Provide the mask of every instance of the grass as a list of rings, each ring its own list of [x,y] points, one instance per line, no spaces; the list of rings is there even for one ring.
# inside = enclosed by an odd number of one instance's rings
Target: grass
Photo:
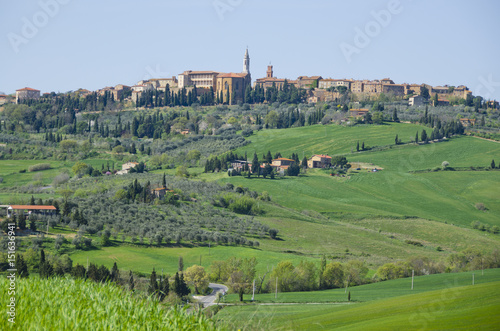
[[[165,308],[157,302],[150,299],[137,297],[112,284],[98,284],[88,281],[60,278],[53,278],[46,280],[31,276],[29,279],[16,279],[15,326],[8,321],[7,313],[0,321],[0,329],[5,330],[15,329],[20,330],[136,330],[215,330],[220,329],[211,321],[199,314],[190,314],[183,310]],[[9,283],[8,278],[2,277],[0,281],[0,297],[2,302],[7,304],[11,297],[8,293]]]
[[[411,277],[363,285],[347,288],[351,295],[351,301],[360,303],[426,292],[470,285],[472,284],[472,276],[473,272],[476,285],[500,281],[500,269],[485,269],[483,275],[481,270],[468,272],[436,274],[423,276],[416,276],[414,279],[414,289],[411,291]],[[344,288],[318,291],[302,292],[288,292],[278,293],[276,299],[274,293],[255,294],[255,303],[332,303],[347,302],[347,294]],[[239,301],[237,294],[229,294],[224,302],[232,302],[236,303]],[[250,296],[246,294],[245,298],[247,303],[250,303]]]
[[[266,211],[265,217],[258,217],[259,221],[279,230],[279,235],[282,241],[265,240],[261,242],[261,249],[275,252],[292,251],[308,256],[319,257],[324,254],[332,256],[337,260],[344,261],[355,259],[366,261],[371,269],[384,263],[416,256],[425,256],[435,261],[444,260],[449,253],[459,252],[473,245],[478,250],[489,251],[500,244],[500,236],[438,222],[420,219],[379,218],[355,219],[344,219],[338,220],[317,216],[312,212],[307,212],[310,216],[285,208],[271,205],[263,207]],[[423,247],[406,244],[404,240],[415,240],[423,243]],[[443,249],[442,253],[436,250],[438,246]]]
[[[61,172],[63,171],[67,171],[71,173],[71,167],[79,161],[28,160],[0,160],[0,175],[3,179],[3,181],[0,185],[0,189],[4,188],[24,186],[33,183],[39,179],[43,187],[52,184],[53,178]],[[109,161],[111,166],[112,160],[104,159],[90,159],[82,161],[100,170],[102,164],[106,165],[106,162]],[[31,166],[40,163],[49,163],[52,167],[50,169],[33,172],[29,172],[28,169]],[[23,169],[27,170],[24,174],[18,172]]]
[[[397,123],[389,123],[382,125],[363,125],[348,127],[333,125],[317,125],[286,129],[262,130],[247,138],[252,143],[248,145],[240,148],[236,151],[240,156],[246,152],[250,160],[255,151],[260,156],[269,150],[273,155],[277,152],[281,153],[283,157],[289,157],[293,153],[298,153],[301,160],[305,154],[308,158],[314,154],[320,154],[324,153],[332,155],[350,153],[352,149],[355,151],[358,140],[361,146],[364,141],[366,147],[382,146],[394,144],[396,134],[404,142],[408,142],[410,138],[414,139],[416,132],[420,132],[424,129],[430,132],[429,128],[418,125]]]
[[[453,280],[462,276],[452,274],[421,277],[429,279],[431,283],[436,282],[437,286],[430,285],[426,291],[416,291],[412,294],[407,294],[411,290],[393,292],[392,288],[387,288],[388,292],[395,295],[386,296],[382,294],[383,289],[374,290],[381,295],[372,295],[372,299],[364,303],[344,304],[328,304],[314,305],[308,304],[263,306],[257,305],[227,307],[216,316],[220,324],[243,330],[321,330],[342,329],[348,330],[371,329],[477,329],[492,330],[498,328],[498,316],[497,312],[500,308],[500,285],[497,269],[494,281],[478,283],[474,286],[462,284]],[[398,281],[385,282],[389,286],[395,286]],[[356,291],[352,287],[351,296]],[[416,279],[415,288],[419,286]]]
[[[289,259],[298,264],[302,260],[311,260],[316,261],[316,259],[296,255],[277,252],[273,252],[252,248],[224,246],[210,247],[210,256],[208,247],[173,247],[169,248],[149,247],[141,247],[133,245],[119,245],[121,246],[107,247],[99,249],[84,251],[76,251],[70,255],[74,264],[79,263],[83,265],[87,265],[87,257],[91,263],[100,265],[103,264],[110,268],[115,261],[121,270],[133,270],[134,272],[151,273],[153,266],[157,271],[162,270],[166,273],[173,274],[178,270],[178,261],[180,256],[183,256],[184,268],[187,268],[195,264],[200,265],[200,256],[202,266],[207,267],[214,261],[219,260],[225,260],[233,256],[244,258],[256,257],[258,262],[256,269],[258,274],[262,274],[269,268],[281,261]]]
[[[418,146],[410,145],[379,152],[358,153],[348,156],[347,160],[372,163],[385,169],[376,173],[361,171],[354,171],[349,179],[341,179],[331,177],[324,171],[314,169],[308,171],[307,175],[296,178],[289,177],[278,180],[236,177],[228,177],[218,180],[248,187],[253,190],[269,192],[274,201],[284,206],[301,210],[307,209],[317,211],[335,217],[344,217],[352,215],[357,218],[388,216],[405,217],[417,217],[467,226],[474,220],[491,225],[499,225],[500,209],[494,198],[500,193],[500,171],[441,172],[412,174],[410,170],[431,168],[446,160],[452,165],[461,166],[472,165],[479,166],[490,162],[495,155],[500,156],[500,144],[468,137],[461,137],[447,142]],[[489,210],[485,212],[477,210],[474,205],[479,202],[484,203]]]

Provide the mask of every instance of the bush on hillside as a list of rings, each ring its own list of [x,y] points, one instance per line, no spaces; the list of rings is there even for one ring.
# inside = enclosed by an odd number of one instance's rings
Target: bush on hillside
[[[41,164],[36,164],[29,167],[28,170],[29,172],[33,172],[37,171],[46,170],[51,168],[51,165],[48,163],[39,163]]]

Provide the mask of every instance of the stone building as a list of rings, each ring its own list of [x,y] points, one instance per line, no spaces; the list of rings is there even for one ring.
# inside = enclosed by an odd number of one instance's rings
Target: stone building
[[[39,99],[40,97],[40,90],[33,89],[33,88],[26,87],[21,89],[16,90],[16,103],[17,103],[22,100],[35,99]]]
[[[215,89],[214,89],[218,96],[222,95],[223,103],[234,104],[240,102],[244,102],[245,92],[247,86],[251,86],[250,62],[249,53],[248,55],[248,48],[245,53],[243,64],[243,73],[219,73],[216,78]]]

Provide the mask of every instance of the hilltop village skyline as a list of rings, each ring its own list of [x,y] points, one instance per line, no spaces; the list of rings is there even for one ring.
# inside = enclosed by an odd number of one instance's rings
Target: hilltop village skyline
[[[333,78],[319,75],[311,76],[300,76],[294,79],[288,77],[284,78],[274,77],[274,65],[268,65],[265,77],[258,78],[252,81],[250,66],[250,55],[247,47],[243,59],[243,64],[241,72],[224,72],[212,70],[186,70],[176,76],[168,77],[144,79],[133,85],[119,84],[112,86],[108,86],[92,91],[83,88],[65,93],[77,93],[81,98],[94,93],[101,95],[108,93],[115,100],[136,102],[148,91],[156,91],[164,93],[167,88],[172,94],[184,89],[187,93],[191,93],[196,97],[212,94],[215,103],[234,104],[245,102],[245,93],[249,93],[249,89],[262,89],[266,91],[270,88],[281,90],[287,86],[292,86],[306,91],[307,102],[312,103],[338,100],[346,93],[357,94],[359,98],[368,100],[376,98],[383,94],[396,99],[408,99],[410,107],[421,105],[432,98],[432,105],[445,105],[471,102],[473,96],[471,90],[466,85],[452,86],[448,85],[434,86],[424,83],[396,83],[390,78],[373,79]],[[52,95],[56,92],[46,92],[42,94],[40,90],[32,87],[25,87],[16,90],[15,97],[11,95],[0,94],[0,104],[30,99],[37,99],[44,96]],[[494,108],[498,103],[493,100],[488,100]]]

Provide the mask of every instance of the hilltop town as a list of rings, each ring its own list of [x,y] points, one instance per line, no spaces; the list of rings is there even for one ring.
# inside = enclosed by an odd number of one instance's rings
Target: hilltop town
[[[202,104],[224,104],[253,103],[251,95],[260,94],[265,101],[270,101],[265,94],[270,90],[281,91],[289,87],[293,87],[304,92],[299,101],[310,103],[324,102],[345,100],[348,93],[353,101],[364,101],[375,100],[381,97],[385,100],[407,100],[410,106],[421,106],[427,104],[435,106],[457,105],[462,104],[472,106],[474,97],[471,90],[466,86],[432,86],[428,84],[403,83],[397,84],[389,78],[373,80],[362,80],[339,78],[325,78],[321,76],[300,76],[295,79],[274,77],[273,66],[269,64],[265,77],[259,78],[252,82],[250,71],[250,59],[248,48],[244,55],[242,71],[228,73],[210,70],[201,71],[187,70],[175,76],[168,78],[154,78],[142,80],[131,86],[123,84],[119,84],[113,87],[105,87],[93,92],[82,88],[73,92],[80,97],[84,98],[94,95],[101,96],[108,95],[112,100],[130,102],[137,106],[145,103],[143,99],[162,93],[171,95],[172,103],[182,105],[182,95],[191,102],[198,101]],[[43,93],[39,90],[27,87],[16,90],[16,96],[0,95],[0,104],[11,102],[49,97],[55,93]],[[499,108],[499,103],[495,100],[480,100],[487,103],[488,108]],[[180,100],[174,101],[178,94]]]

